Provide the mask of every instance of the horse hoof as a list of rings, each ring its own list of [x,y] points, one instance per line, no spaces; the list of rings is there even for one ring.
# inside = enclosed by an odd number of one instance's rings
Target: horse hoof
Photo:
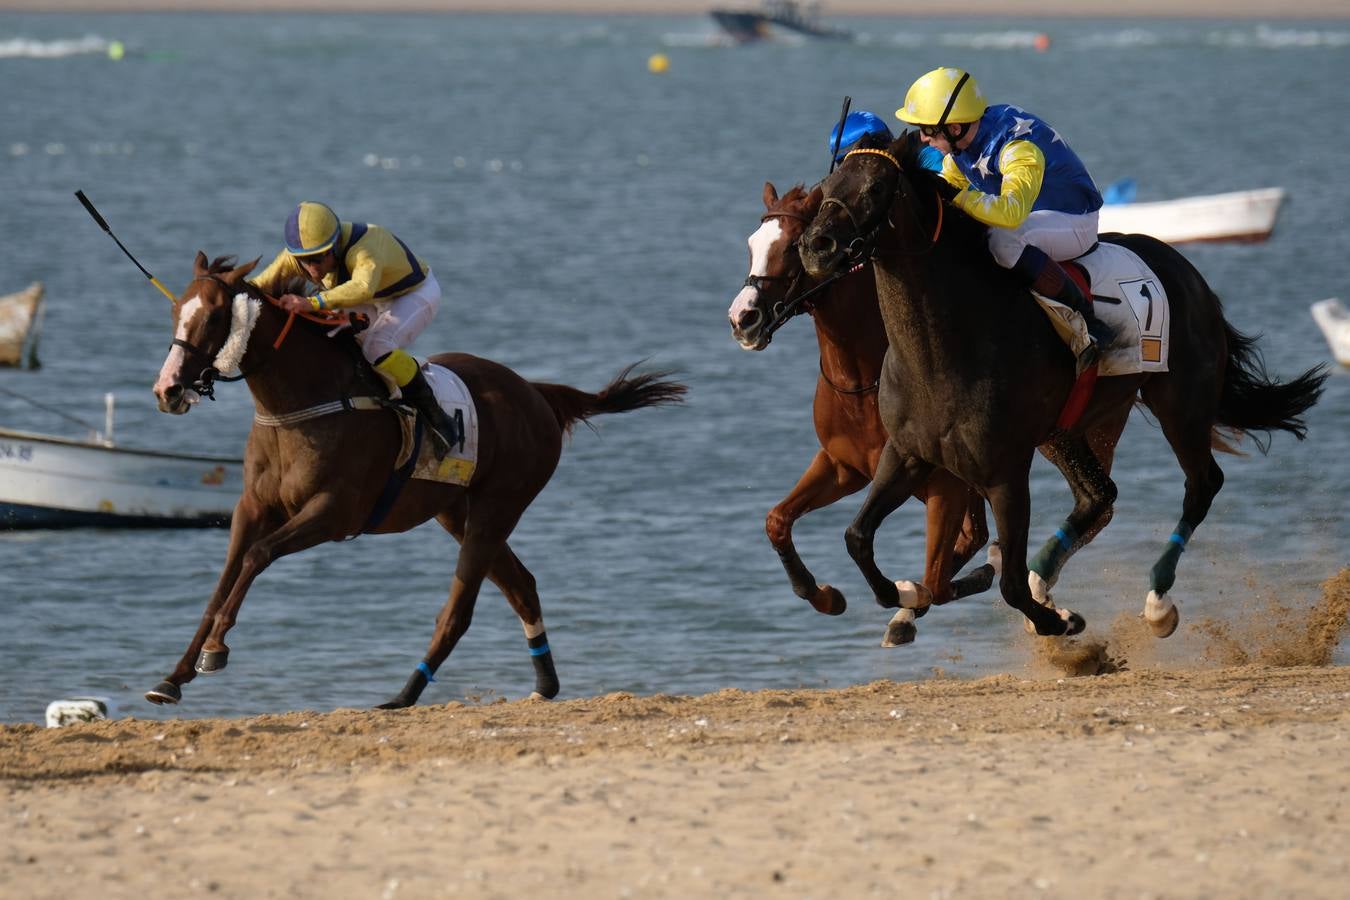
[[[917,636],[917,629],[914,623],[916,616],[913,610],[901,610],[888,624],[887,631],[880,646],[888,648],[899,646],[913,642]]]
[[[1065,636],[1071,636],[1079,634],[1085,630],[1086,624],[1085,620],[1082,616],[1067,609],[1061,609],[1058,612],[1066,624]]]
[[[548,696],[547,696],[537,690],[532,692],[526,700],[533,701],[548,702],[553,698]]]
[[[409,708],[412,704],[400,697],[378,705],[374,708],[384,710],[390,710]]]
[[[812,606],[817,612],[832,616],[837,616],[843,614],[848,606],[841,592],[829,585],[820,585],[815,594],[810,600]]]
[[[1144,617],[1155,637],[1164,639],[1174,633],[1179,623],[1179,610],[1166,594],[1159,595],[1154,591],[1150,591],[1145,606]]]
[[[224,669],[227,665],[229,650],[226,648],[219,651],[201,651],[194,668],[198,674],[214,674]]]
[[[177,704],[181,699],[181,689],[176,685],[166,680],[158,684],[144,695],[146,700],[156,705]]]

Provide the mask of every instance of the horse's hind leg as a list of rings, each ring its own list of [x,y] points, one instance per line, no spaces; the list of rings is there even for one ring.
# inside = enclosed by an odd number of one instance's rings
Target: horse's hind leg
[[[1182,514],[1161,555],[1150,572],[1150,590],[1145,600],[1144,617],[1156,637],[1167,637],[1175,631],[1180,618],[1175,603],[1168,593],[1175,582],[1176,567],[1190,537],[1207,515],[1213,500],[1223,485],[1224,475],[1211,451],[1211,431],[1209,423],[1200,421],[1197,414],[1184,412],[1185,404],[1166,384],[1155,391],[1145,391],[1144,399],[1156,416],[1185,476],[1185,491]]]
[[[552,699],[557,696],[560,686],[544,626],[541,607],[535,578],[507,545],[489,572],[489,578],[502,592],[522,623],[535,673],[535,687],[531,699]]]
[[[999,587],[1006,602],[1021,612],[1032,622],[1038,635],[1078,634],[1086,626],[1082,617],[1065,609],[1053,610],[1042,605],[1033,599],[1027,580],[1026,550],[1030,511],[1030,496],[1026,477],[1029,471],[1029,457],[1020,479],[988,489],[988,497],[996,520],[1003,561]]]
[[[767,535],[781,561],[796,595],[809,601],[816,611],[830,615],[840,615],[846,610],[846,601],[838,590],[827,584],[819,584],[799,556],[792,540],[792,528],[795,521],[810,512],[827,506],[865,486],[868,480],[864,475],[832,459],[824,450],[820,450],[790,493],[767,514],[765,526]]]
[[[1044,449],[1044,454],[1062,473],[1072,492],[1075,502],[1073,510],[1035,557],[1028,564],[1031,593],[1038,603],[1050,605],[1049,592],[1067,560],[1109,521],[1117,494],[1117,488],[1082,435],[1062,430],[1055,434]]]

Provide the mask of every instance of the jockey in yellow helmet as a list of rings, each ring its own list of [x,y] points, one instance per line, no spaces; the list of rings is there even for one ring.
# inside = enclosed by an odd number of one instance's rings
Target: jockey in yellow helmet
[[[401,394],[423,414],[438,458],[448,453],[452,445],[463,440],[454,423],[441,408],[415,359],[404,350],[436,315],[442,293],[431,269],[391,232],[379,225],[341,221],[325,203],[303,201],[290,213],[284,228],[285,248],[252,282],[272,295],[298,276],[321,289],[309,296],[285,294],[278,299],[283,307],[294,312],[333,309],[365,313],[370,324],[358,337],[364,357],[382,374],[398,386]]]
[[[1085,167],[1060,134],[1035,115],[1012,105],[989,105],[975,80],[962,69],[940,68],[924,74],[908,89],[903,106],[895,111],[898,119],[918,126],[922,140],[945,154],[942,177],[957,189],[954,205],[990,228],[988,242],[992,256],[1002,266],[1021,274],[1034,292],[1061,305],[1047,310],[1062,320],[1073,335],[1068,341],[1077,358],[1080,372],[1098,358],[1094,335],[1101,328],[1092,313],[1090,302],[1058,263],[1085,254],[1096,244],[1101,196]]]

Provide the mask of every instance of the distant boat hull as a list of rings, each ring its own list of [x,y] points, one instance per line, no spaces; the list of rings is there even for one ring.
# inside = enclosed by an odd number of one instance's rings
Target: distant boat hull
[[[1327,341],[1337,362],[1341,365],[1350,367],[1350,311],[1336,298],[1329,298],[1312,304],[1311,313]]]
[[[1099,214],[1099,233],[1114,232],[1148,234],[1168,243],[1177,244],[1199,242],[1258,242],[1266,240],[1272,232],[1285,194],[1282,188],[1268,188],[1153,202],[1109,204],[1102,207]]]
[[[37,343],[40,332],[42,303],[44,291],[41,282],[36,282],[23,291],[0,297],[0,366],[27,368],[38,368]]]
[[[0,530],[83,527],[227,527],[242,489],[242,460],[209,456],[193,456],[106,446],[102,444],[0,429]]]
[[[821,25],[813,18],[801,13],[796,3],[766,3],[763,9],[714,9],[708,14],[738,43],[746,43],[765,39],[772,36],[776,27],[814,38],[835,39],[847,39],[853,37],[850,32]]]

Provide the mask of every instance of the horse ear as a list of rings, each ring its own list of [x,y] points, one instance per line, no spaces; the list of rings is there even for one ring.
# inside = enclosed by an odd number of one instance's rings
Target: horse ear
[[[255,257],[255,259],[241,265],[222,276],[221,277],[223,281],[232,286],[236,285],[255,268],[261,257]]]
[[[763,193],[763,201],[766,208],[770,208],[778,201],[779,196],[775,187],[771,182],[766,181]]]
[[[823,188],[819,183],[812,188],[805,201],[804,208],[804,212],[812,217],[818,212],[823,199]]]
[[[194,276],[201,277],[207,274],[209,267],[209,262],[207,257],[203,251],[199,250],[196,255],[194,262]]]

